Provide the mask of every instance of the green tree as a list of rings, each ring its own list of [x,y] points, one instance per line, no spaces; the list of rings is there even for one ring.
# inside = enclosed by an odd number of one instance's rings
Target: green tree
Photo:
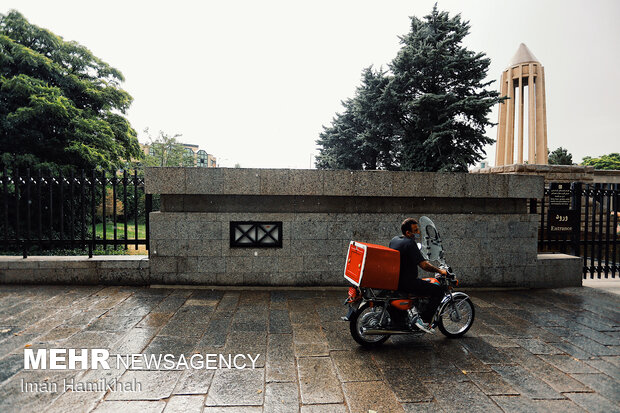
[[[341,102],[346,110],[341,114],[337,114],[330,127],[325,127],[317,142],[322,147],[315,163],[319,169],[397,169],[397,152],[400,145],[393,132],[393,126],[388,120],[390,108],[382,97],[383,92],[388,82],[385,71],[375,71],[370,67],[362,71],[362,85],[357,88],[354,98]]]
[[[158,136],[154,138],[150,135],[148,127],[144,132],[148,135],[150,152],[146,157],[144,164],[147,166],[164,167],[181,166],[194,166],[194,159],[193,154],[189,157],[183,145],[176,140],[183,135],[177,134],[172,136],[159,130]]]
[[[330,127],[323,127],[324,131],[321,133],[317,142],[321,147],[316,158],[316,165],[318,169],[363,169],[363,163],[360,154],[361,137],[362,129],[354,114],[352,108],[354,102],[350,99],[342,103],[345,108],[344,113],[337,113],[333,120]]]
[[[439,12],[435,6],[430,14],[421,19],[411,17],[411,31],[401,38],[402,47],[389,66],[389,71],[373,81],[370,95],[376,98],[370,106],[360,93],[368,84],[368,79],[363,76],[363,84],[354,99],[345,102],[345,113],[335,116],[331,127],[325,129],[317,142],[321,147],[317,162],[319,168],[373,169],[373,163],[368,161],[341,162],[361,157],[358,154],[346,154],[342,152],[362,147],[364,153],[381,154],[374,168],[422,171],[467,171],[468,167],[484,158],[484,146],[494,141],[484,135],[486,127],[492,125],[487,116],[491,109],[500,99],[497,92],[485,90],[492,82],[484,82],[490,61],[483,53],[473,53],[460,44],[469,31],[469,23],[462,21],[460,15],[451,18],[447,12]],[[353,108],[362,104],[366,116],[357,116]],[[352,122],[347,121],[348,112],[352,112]]]
[[[594,158],[587,156],[583,158],[582,165],[589,166],[593,166],[597,169],[602,170],[620,170],[620,153],[611,153],[608,155],[604,155],[598,158]]]
[[[555,150],[549,154],[548,159],[548,163],[552,165],[573,165],[572,156],[566,149],[560,147]]]
[[[51,169],[73,170],[99,167],[109,170],[119,167],[126,160],[142,157],[136,133],[124,116],[132,101],[131,96],[119,86],[124,79],[121,72],[96,57],[85,47],[73,41],[69,42],[49,31],[29,23],[23,15],[14,10],[5,15],[0,14],[0,154],[0,167],[47,167]]]

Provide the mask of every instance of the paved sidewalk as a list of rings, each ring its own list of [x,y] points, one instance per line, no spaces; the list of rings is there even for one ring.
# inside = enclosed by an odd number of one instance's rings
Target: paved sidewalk
[[[583,286],[594,288],[601,289],[608,292],[620,295],[620,276],[615,278],[594,278],[592,279],[588,278],[583,280]]]
[[[620,411],[620,296],[588,287],[568,289],[470,292],[477,310],[473,328],[463,339],[451,340],[439,335],[419,338],[404,336],[393,338],[377,351],[361,350],[349,335],[348,324],[340,321],[346,289],[324,291],[165,289],[117,287],[0,286],[0,411],[5,412],[133,412],[330,412],[473,412]],[[186,355],[204,354],[258,356],[254,369],[167,369],[151,370],[121,368],[85,370],[24,370],[24,348],[103,348],[120,355],[136,353]],[[62,384],[54,392],[51,384],[66,381],[73,383],[117,382],[140,388],[124,391],[103,388],[92,391],[64,391]],[[39,391],[21,391],[25,383],[37,383]]]

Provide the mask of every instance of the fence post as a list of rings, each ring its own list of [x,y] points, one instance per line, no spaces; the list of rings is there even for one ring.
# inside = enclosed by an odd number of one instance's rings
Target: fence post
[[[62,248],[66,248],[65,238],[64,233],[64,177],[61,170],[59,172],[59,203],[60,239],[60,244]]]
[[[54,236],[53,223],[53,198],[54,200],[53,193],[53,189],[54,177],[51,169],[48,170],[49,174],[49,221],[50,245],[53,245]]]
[[[104,169],[102,172],[102,219],[103,241],[103,249],[107,251],[107,232],[106,211],[106,192],[107,188],[106,173]]]
[[[26,245],[24,249],[24,258],[26,258],[31,242],[31,200],[32,202],[31,195],[31,179],[30,168],[27,168],[26,173],[26,206],[27,220],[26,241]]]
[[[117,222],[116,213],[117,215],[116,200],[117,195],[116,186],[116,171],[112,171],[112,176],[111,180],[112,186],[112,205],[113,213],[112,211],[113,217],[113,230],[114,244],[113,249],[117,251]]]
[[[572,182],[572,203],[573,207],[576,212],[577,220],[573,229],[571,236],[572,251],[573,255],[577,256],[581,256],[580,250],[581,228],[581,208],[582,186],[581,182]]]
[[[70,188],[70,201],[69,205],[70,209],[70,214],[69,212],[71,226],[70,227],[70,248],[75,248],[75,202],[74,185],[75,175],[73,169],[70,173],[70,184],[69,182]]]
[[[618,264],[617,246],[618,238],[618,216],[619,212],[618,203],[618,193],[620,192],[620,188],[619,184],[613,184],[613,211],[614,215],[613,230],[613,246],[612,259],[613,263],[612,270],[612,277],[615,277],[616,273],[619,269]]]
[[[138,223],[138,179],[137,170],[134,170],[134,208],[134,217],[135,239],[135,248],[137,251],[138,247],[138,230],[139,232]]]
[[[20,237],[20,206],[19,183],[20,180],[19,175],[18,168],[15,168],[14,175],[14,179],[15,201],[15,236],[18,243],[19,243]]]
[[[605,264],[604,268],[605,278],[609,278],[610,264],[609,256],[610,244],[610,236],[611,206],[612,188],[612,184],[605,184],[604,192],[606,204],[606,212],[605,235]]]
[[[91,241],[89,244],[89,258],[92,258],[92,248],[97,246],[92,244],[96,239],[96,211],[95,207],[96,191],[96,173],[95,169],[92,170],[91,191],[91,222],[92,232]]]
[[[150,213],[152,210],[152,194],[146,194],[145,197],[145,229],[146,235],[145,233],[146,243],[146,248],[150,256],[150,234],[149,236],[150,228],[149,222],[150,218]]]
[[[124,247],[126,251],[128,248],[128,235],[127,212],[127,171],[123,169],[123,210],[124,232]]]
[[[4,235],[5,249],[6,247],[8,250],[9,242],[8,236],[9,232],[9,225],[8,212],[9,208],[8,201],[9,197],[8,192],[8,182],[9,178],[8,173],[6,167],[3,170],[3,180],[2,184],[3,188],[4,220]]]
[[[42,201],[41,203],[42,195],[42,185],[43,177],[42,170],[43,169],[39,168],[37,178],[38,176],[37,187],[37,195],[38,227],[38,231],[39,247],[43,250],[43,242],[42,219]]]
[[[546,247],[549,247],[549,242],[545,243],[545,236],[548,236],[548,232],[545,227],[545,202],[546,198],[545,197],[548,192],[548,188],[545,187],[542,200],[541,198],[541,214],[540,216],[541,220],[540,227],[541,229],[539,242],[540,248],[539,246],[539,251],[547,251]]]
[[[82,168],[81,172],[80,185],[80,199],[81,221],[81,248],[84,248],[86,240],[86,218],[85,211],[86,205],[85,207],[86,200],[85,196],[86,178],[85,172]]]

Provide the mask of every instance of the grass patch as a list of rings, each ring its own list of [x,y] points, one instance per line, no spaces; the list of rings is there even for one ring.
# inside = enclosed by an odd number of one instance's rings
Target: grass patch
[[[135,239],[136,235],[135,230],[135,226],[134,222],[127,222],[127,237],[125,234],[124,223],[118,221],[116,226],[117,234],[117,239],[127,239],[131,240]],[[114,239],[114,227],[113,222],[106,222],[106,240]],[[138,223],[138,239],[146,239],[146,228],[145,224]],[[104,229],[103,223],[97,223],[96,226],[96,235],[98,238],[103,239],[103,235]]]

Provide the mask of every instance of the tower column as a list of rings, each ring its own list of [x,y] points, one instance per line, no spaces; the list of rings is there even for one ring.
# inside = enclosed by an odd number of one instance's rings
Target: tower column
[[[505,101],[499,104],[498,125],[498,130],[496,146],[496,165],[505,165],[505,145],[506,123],[507,103]],[[507,90],[507,81],[506,72],[503,72],[500,81],[500,96],[506,96]]]
[[[542,136],[544,143],[543,142],[544,150],[543,154],[544,158],[544,164],[548,164],[548,152],[547,133],[547,129],[546,106],[546,88],[545,83],[544,67],[540,66],[541,75],[542,83],[542,103],[543,113],[542,117],[543,127]]]
[[[539,65],[537,72],[538,72],[535,80],[536,84],[536,164],[544,164],[546,156],[545,155],[546,149],[544,136],[544,97],[543,93],[544,83],[542,73],[542,69]]]
[[[505,164],[514,164],[514,89],[513,70],[511,67],[508,71],[508,81],[507,90],[508,94],[507,107],[507,124],[505,136]]]
[[[520,65],[519,72],[519,119],[518,124],[519,130],[518,141],[517,164],[523,164],[523,154],[524,144],[523,140],[524,114],[524,102],[523,79],[523,65]]]
[[[534,65],[530,62],[528,73],[528,164],[535,164],[536,160],[535,156],[536,152],[535,147],[535,105],[534,82]]]

